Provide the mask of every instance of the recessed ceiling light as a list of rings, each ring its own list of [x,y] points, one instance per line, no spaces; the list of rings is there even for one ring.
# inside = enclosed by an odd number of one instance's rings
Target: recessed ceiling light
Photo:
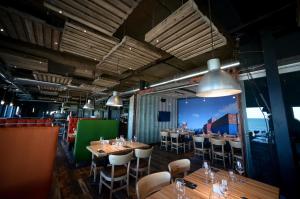
[[[158,43],[159,41],[157,38],[156,42]]]
[[[234,99],[237,97],[233,96],[233,100]]]
[[[129,50],[132,50],[131,46],[130,48],[129,46]]]
[[[87,32],[85,29],[82,31],[86,33]]]
[[[41,63],[43,62],[39,61],[40,64],[43,64]]]
[[[2,28],[0,30],[2,32],[5,30]]]
[[[94,60],[97,60],[95,57]]]
[[[55,45],[58,45],[58,42],[54,42]]]
[[[59,10],[59,13],[62,14],[62,10]]]

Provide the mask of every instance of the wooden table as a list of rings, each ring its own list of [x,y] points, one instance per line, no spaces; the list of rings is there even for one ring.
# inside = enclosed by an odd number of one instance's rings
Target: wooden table
[[[119,153],[129,151],[140,148],[147,148],[150,146],[148,145],[143,143],[137,142],[128,142],[127,141],[126,146],[119,146],[108,144],[101,144],[103,145],[97,144],[85,147],[91,152],[91,153],[97,157],[100,157],[107,156],[107,155]],[[101,152],[97,152],[100,150],[101,150]]]
[[[253,179],[238,176],[238,179],[242,178],[244,182],[231,182],[228,176],[228,172],[223,170],[219,170],[215,175],[217,180],[221,181],[221,179],[227,179],[229,188],[229,194],[228,198],[239,199],[242,197],[245,197],[249,199],[254,199],[258,198],[263,199],[279,199],[279,188],[253,180]],[[196,189],[191,189],[186,187],[185,194],[186,198],[193,199],[208,199],[210,195],[212,187],[212,184],[205,184],[205,178],[204,169],[200,169],[196,171],[185,177],[185,179],[198,185]],[[177,195],[174,183],[165,187],[159,191],[147,198],[148,199],[177,199]]]

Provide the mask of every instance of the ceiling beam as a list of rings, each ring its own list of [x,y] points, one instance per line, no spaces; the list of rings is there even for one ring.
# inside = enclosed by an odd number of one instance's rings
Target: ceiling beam
[[[196,92],[185,88],[182,88],[178,89],[192,94],[196,94]]]
[[[30,44],[23,42],[14,40],[6,37],[0,36],[0,46],[8,49],[16,51],[22,53],[28,54],[39,57],[48,59],[49,60],[60,63],[64,65],[68,65],[73,67],[78,68],[89,70],[95,70],[97,62],[95,61],[90,60],[83,57],[77,56],[71,54],[53,50],[42,47],[36,45]]]

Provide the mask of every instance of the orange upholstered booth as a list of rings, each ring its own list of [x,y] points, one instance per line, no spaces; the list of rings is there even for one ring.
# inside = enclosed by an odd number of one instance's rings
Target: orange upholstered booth
[[[16,127],[33,126],[52,126],[52,119],[50,118],[43,119],[29,118],[28,119],[24,118],[0,118],[0,127]]]
[[[5,128],[0,128],[0,161],[1,159],[0,168],[0,198],[48,198],[49,192],[51,187],[51,183],[54,163],[56,152],[59,127],[7,127]]]

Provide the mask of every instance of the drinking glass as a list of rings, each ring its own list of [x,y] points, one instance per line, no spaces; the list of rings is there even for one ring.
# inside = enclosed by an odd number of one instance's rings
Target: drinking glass
[[[220,191],[223,197],[226,198],[228,197],[228,185],[227,180],[223,179],[221,180],[221,184],[219,185]]]
[[[216,183],[215,182],[215,173],[214,172],[210,170],[209,175],[211,183],[212,184]]]
[[[103,136],[102,138],[101,136],[99,141],[102,146],[103,143]]]
[[[229,170],[228,172],[230,180],[233,182],[237,181],[236,180],[236,177],[233,171],[234,170]]]
[[[208,183],[209,169],[210,171],[208,163],[205,161],[203,162],[203,166],[205,174],[205,182]]]
[[[137,142],[137,136],[134,136],[133,138],[134,142]]]
[[[182,178],[178,178],[176,179],[175,180],[175,186],[177,194],[177,198],[179,199],[183,199],[185,195],[185,184],[183,179]]]

